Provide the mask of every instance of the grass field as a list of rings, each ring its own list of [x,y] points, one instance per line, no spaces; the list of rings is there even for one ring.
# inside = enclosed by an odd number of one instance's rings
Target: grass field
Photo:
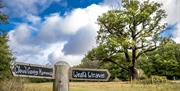
[[[131,84],[116,82],[104,82],[106,83],[98,82],[71,82],[70,85],[70,91],[180,91],[180,83],[173,83],[157,84],[151,84],[147,85],[139,84]],[[52,91],[52,83],[27,83],[29,84],[25,84],[25,86],[24,91]]]

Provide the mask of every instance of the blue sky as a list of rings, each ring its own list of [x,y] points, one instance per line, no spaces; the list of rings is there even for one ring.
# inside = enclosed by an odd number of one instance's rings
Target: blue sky
[[[0,25],[0,28],[8,31],[10,41],[9,42],[10,47],[13,52],[13,54],[16,58],[16,61],[38,64],[53,64],[58,61],[62,60],[67,61],[70,65],[74,65],[79,64],[81,60],[87,52],[89,50],[96,46],[95,40],[99,27],[97,24],[97,17],[101,15],[114,7],[116,7],[120,0],[2,0],[6,6],[3,10],[9,17],[9,24],[5,25]],[[167,2],[163,2],[163,0],[154,0],[160,2],[161,2],[165,5],[164,8],[168,14],[168,18],[164,21],[169,23],[167,30],[169,31],[164,34],[165,35],[173,34],[173,38],[176,42],[180,42],[180,24],[179,26],[180,17],[179,19],[180,13],[177,7],[180,7],[178,0],[167,0]]]

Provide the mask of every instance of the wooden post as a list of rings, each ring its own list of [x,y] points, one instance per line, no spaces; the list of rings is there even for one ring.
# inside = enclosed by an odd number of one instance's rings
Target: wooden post
[[[69,91],[69,71],[70,67],[68,63],[63,61],[60,61],[56,63],[55,66],[55,81],[53,86],[53,90],[56,91]]]

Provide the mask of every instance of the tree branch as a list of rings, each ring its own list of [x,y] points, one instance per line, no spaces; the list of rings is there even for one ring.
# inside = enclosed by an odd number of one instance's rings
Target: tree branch
[[[123,69],[127,71],[128,71],[130,70],[124,67],[120,64],[114,61],[110,58],[107,58],[102,60],[105,62],[110,62],[117,65],[118,66]]]
[[[143,51],[142,49],[141,53],[140,51],[136,57],[137,59],[143,54],[148,52],[153,51],[159,47],[156,45],[156,44],[155,42],[154,46],[150,46],[150,47]]]
[[[126,51],[124,51],[125,59],[126,57],[127,62],[130,62],[130,58],[128,52]]]

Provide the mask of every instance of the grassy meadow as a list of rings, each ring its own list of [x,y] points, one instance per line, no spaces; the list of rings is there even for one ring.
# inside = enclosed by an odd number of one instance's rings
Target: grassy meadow
[[[70,91],[180,91],[180,83],[172,83],[156,84],[150,84],[146,85],[140,84],[133,84],[118,82],[71,82],[70,85]],[[52,85],[54,84],[50,83],[26,83],[24,87],[24,91],[52,91]]]

